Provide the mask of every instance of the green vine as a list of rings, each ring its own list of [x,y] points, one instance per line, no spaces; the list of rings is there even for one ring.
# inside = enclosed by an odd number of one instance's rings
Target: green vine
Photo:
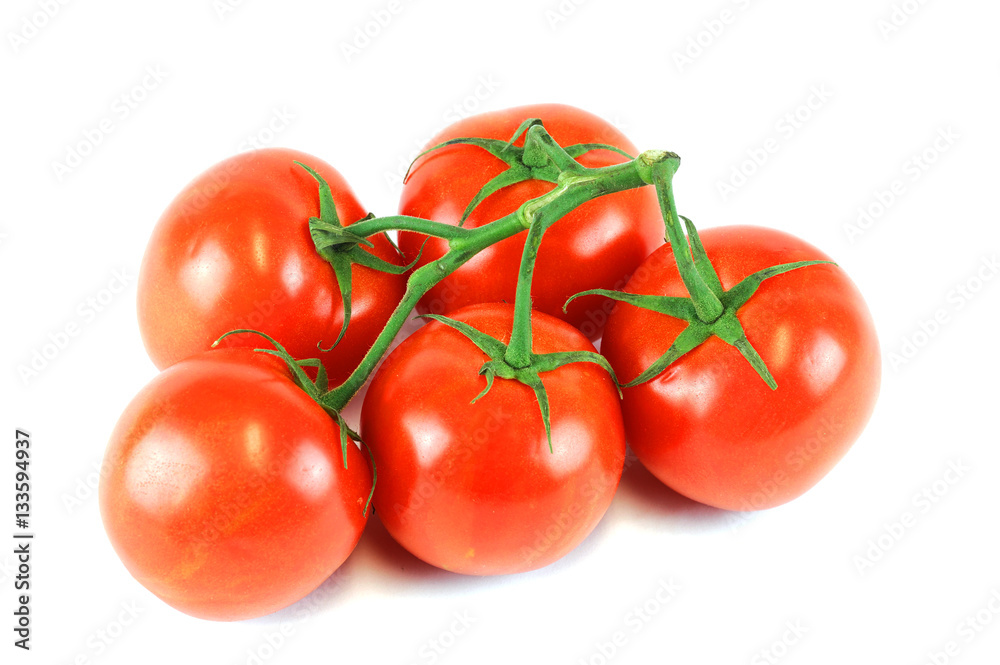
[[[778,387],[766,364],[747,339],[737,314],[763,281],[792,270],[829,261],[805,261],[774,266],[752,275],[725,291],[692,222],[678,214],[671,183],[681,161],[675,153],[649,150],[633,158],[615,147],[601,144],[558,145],[537,118],[525,119],[508,141],[470,137],[453,139],[433,147],[418,156],[452,145],[472,145],[506,163],[508,168],[488,182],[468,204],[457,226],[409,216],[366,217],[346,227],[340,223],[328,183],[313,169],[299,162],[317,181],[321,215],[308,221],[317,252],[333,266],[344,303],[344,322],[334,346],[341,341],[349,324],[351,308],[351,267],[356,264],[387,273],[402,274],[414,269],[421,256],[405,267],[382,260],[365,250],[374,246],[368,238],[391,231],[409,231],[447,241],[447,253],[409,273],[405,294],[360,364],[341,385],[329,387],[325,368],[318,359],[296,360],[278,342],[259,332],[274,348],[257,350],[283,358],[298,384],[338,422],[345,464],[348,439],[362,440],[344,421],[341,412],[369,378],[420,299],[431,289],[482,250],[527,230],[518,279],[510,343],[505,344],[466,324],[441,316],[427,316],[462,333],[490,358],[479,369],[488,384],[473,402],[488,394],[496,378],[518,381],[534,389],[551,451],[550,407],[541,375],[569,363],[588,362],[599,364],[619,383],[605,357],[593,352],[533,353],[531,284],[536,260],[545,231],[577,207],[600,196],[650,185],[656,188],[666,234],[688,297],[665,297],[592,289],[572,296],[566,304],[581,296],[598,295],[688,321],[688,325],[655,363],[622,387],[631,387],[652,379],[683,355],[715,335],[736,348],[772,389]],[[549,192],[523,203],[517,211],[473,229],[463,226],[472,212],[485,200],[503,188],[528,180],[542,180],[556,185]],[[586,168],[576,158],[596,149],[616,151],[630,159],[624,163],[598,168]],[[317,378],[310,380],[304,368],[315,369]],[[523,146],[513,145],[523,136]],[[237,330],[229,334],[257,331]]]

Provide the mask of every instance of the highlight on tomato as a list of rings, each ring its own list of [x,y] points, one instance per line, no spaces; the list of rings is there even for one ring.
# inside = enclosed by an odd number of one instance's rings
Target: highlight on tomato
[[[372,476],[367,460],[353,443],[343,444],[339,423],[294,382],[285,364],[270,355],[241,348],[211,350],[181,361],[164,370],[133,399],[117,423],[107,448],[99,490],[101,514],[111,544],[132,576],[159,598],[182,612],[199,618],[229,621],[263,616],[292,604],[316,588],[340,566],[356,546],[367,520]]]
[[[310,221],[321,217],[348,226],[367,214],[342,175],[330,165],[306,153],[284,148],[269,148],[245,152],[218,163],[190,182],[168,207],[155,226],[140,268],[137,303],[140,331],[149,356],[160,370],[209,348],[216,339],[232,329],[252,328],[277,338],[294,357],[320,357],[335,384],[341,382],[359,362],[387,321],[405,291],[405,275],[396,249],[383,233],[368,239],[371,247],[353,247],[353,259],[342,252],[331,252],[332,263],[318,253]],[[317,180],[307,166],[327,182],[332,203],[323,216]],[[224,345],[251,347],[259,342],[251,334],[228,337]],[[345,299],[345,286],[352,295]]]
[[[450,325],[435,320],[405,339],[387,358],[373,378],[361,411],[361,436],[370,447],[379,476],[373,502],[382,522],[396,541],[423,561],[452,572],[481,575],[523,572],[548,565],[571,551],[592,531],[609,506],[620,479],[625,457],[625,439],[616,385],[605,369],[592,362],[575,362],[539,374],[550,416],[551,440],[547,435],[536,388],[504,377],[503,365],[453,326],[463,324],[494,339],[501,348],[510,340],[515,309],[506,304],[479,304],[454,312]],[[594,352],[593,346],[577,329],[553,317],[534,311],[531,320],[535,354]]]
[[[571,323],[593,340],[599,338],[613,303],[600,298],[574,302],[565,313],[562,304],[575,293],[594,288],[621,289],[637,265],[663,241],[663,227],[655,195],[649,187],[614,193],[589,200],[555,224],[547,233],[537,261],[532,290],[533,308]],[[555,183],[534,179],[525,167],[509,168],[501,152],[496,156],[476,145],[457,144],[441,147],[416,159],[404,186],[399,206],[399,213],[472,228],[487,224],[517,210],[523,203],[553,190]],[[430,141],[427,148],[464,136],[508,141],[526,118],[539,118],[555,140],[567,147],[583,166],[597,167],[623,163],[638,153],[635,146],[614,125],[581,109],[559,104],[539,104],[474,115],[449,126]],[[489,247],[431,289],[417,306],[421,313],[448,314],[466,305],[484,302],[513,302],[525,238],[523,233]],[[398,242],[407,262],[417,260],[418,268],[444,255],[449,243],[437,238],[428,239],[419,233],[401,231]],[[490,194],[480,200],[479,193],[485,186]],[[523,145],[523,137],[513,145]]]
[[[872,318],[862,296],[845,272],[814,246],[782,231],[752,226],[714,227],[690,238],[703,273],[713,279],[725,311],[714,324],[700,320],[690,305],[689,291],[670,245],[659,248],[637,269],[609,318],[601,348],[624,384],[623,413],[629,444],[643,465],[669,487],[697,501],[725,509],[746,511],[774,507],[797,497],[818,483],[847,452],[870,419],[879,390],[881,365],[879,346]],[[743,327],[729,338],[719,323],[735,320]],[[722,332],[709,332],[710,324]]]

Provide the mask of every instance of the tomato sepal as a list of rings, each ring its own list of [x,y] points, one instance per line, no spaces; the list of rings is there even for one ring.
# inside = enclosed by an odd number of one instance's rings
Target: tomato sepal
[[[730,290],[725,290],[706,252],[694,223],[689,218],[678,215],[672,189],[672,179],[681,159],[672,153],[665,153],[660,161],[651,164],[647,176],[655,184],[666,229],[666,239],[670,245],[681,280],[690,296],[676,297],[634,294],[601,289],[584,291],[570,297],[564,305],[564,312],[571,301],[581,296],[597,295],[687,321],[688,325],[658,359],[635,378],[621,386],[627,388],[645,383],[657,377],[673,363],[714,336],[736,348],[771,390],[777,390],[777,383],[764,360],[750,342],[737,315],[740,308],[746,304],[765,280],[791,271],[818,264],[834,264],[827,260],[808,260],[776,265],[756,272],[742,280]],[[679,219],[683,219],[687,234],[680,228]]]
[[[343,305],[344,317],[337,339],[325,349],[321,339],[317,344],[317,349],[324,353],[330,352],[343,340],[350,322],[352,309],[352,266],[357,264],[379,272],[395,275],[400,275],[409,271],[419,262],[422,249],[415,260],[407,265],[393,264],[361,248],[374,248],[374,243],[364,237],[354,233],[343,226],[338,215],[330,186],[320,174],[304,163],[296,161],[294,163],[306,170],[318,183],[320,215],[309,219],[310,234],[317,252],[333,268]],[[375,216],[370,214],[360,221],[371,220]]]
[[[425,155],[451,145],[471,145],[481,148],[507,164],[508,168],[487,182],[470,201],[456,225],[461,228],[475,209],[485,200],[498,191],[521,182],[536,180],[557,183],[561,174],[567,172],[582,172],[586,170],[576,159],[588,152],[596,150],[609,150],[634,160],[629,153],[614,146],[600,143],[581,143],[565,147],[559,146],[544,128],[540,118],[528,118],[522,122],[508,141],[473,137],[458,137],[438,144],[420,153],[411,163],[404,178],[405,183],[414,164]],[[524,147],[518,147],[513,144],[525,134]]]
[[[252,351],[274,356],[284,361],[296,385],[300,388],[329,415],[334,419],[339,428],[343,467],[347,469],[347,448],[351,439],[359,442],[367,450],[372,466],[373,481],[371,489],[362,513],[366,514],[373,498],[377,474],[371,452],[358,433],[351,428],[338,410],[326,403],[323,398],[329,392],[329,383],[327,370],[321,361],[315,358],[303,359],[296,359],[275,339],[263,332],[251,329],[237,329],[228,332],[221,336],[211,345],[215,349],[225,338],[235,334],[255,334],[267,340],[274,348],[256,348]],[[304,369],[308,367],[316,369],[316,380],[311,379]]]
[[[524,367],[514,367],[505,360],[508,345],[468,324],[442,315],[426,314],[417,318],[428,318],[443,324],[455,330],[473,342],[489,359],[479,368],[479,374],[486,377],[487,385],[470,403],[474,403],[488,394],[497,378],[519,382],[531,388],[536,396],[546,433],[550,453],[554,452],[551,433],[551,417],[548,397],[541,375],[572,363],[587,362],[596,364],[608,371],[621,397],[621,389],[614,371],[609,362],[598,353],[587,351],[571,351],[540,354],[531,353],[529,363]]]

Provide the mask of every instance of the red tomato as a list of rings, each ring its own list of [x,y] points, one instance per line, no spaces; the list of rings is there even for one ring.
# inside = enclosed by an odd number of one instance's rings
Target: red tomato
[[[547,230],[537,261],[532,291],[534,308],[572,323],[592,339],[599,338],[612,303],[600,297],[574,301],[565,315],[561,308],[570,295],[592,288],[620,289],[640,262],[663,241],[663,226],[654,189],[648,187],[609,195],[587,202]],[[455,144],[435,151],[417,161],[402,192],[399,213],[457,225],[467,205],[487,182],[507,168],[506,164],[479,147]],[[431,140],[428,147],[456,137],[476,137],[508,140],[525,118],[540,117],[547,131],[564,147],[579,143],[600,143],[614,146],[636,156],[636,147],[613,125],[589,113],[569,106],[549,104],[520,107],[468,117],[450,126]],[[486,249],[436,286],[420,302],[419,311],[446,314],[470,303],[512,301],[527,231]],[[468,228],[478,227],[513,212],[524,202],[550,191],[555,185],[542,181],[528,181],[504,188],[483,201],[464,224]],[[595,150],[578,158],[587,167],[600,167],[625,162],[628,158],[608,150]],[[400,232],[398,242],[408,262],[416,258],[425,237],[416,233]],[[441,257],[448,249],[446,241],[429,239],[418,267]]]
[[[343,305],[333,269],[316,251],[308,227],[308,218],[319,215],[318,183],[294,160],[313,167],[330,184],[341,224],[350,224],[366,214],[343,177],[329,165],[303,152],[280,148],[244,152],[214,166],[190,183],[166,210],[153,231],[139,274],[138,312],[141,334],[151,359],[161,369],[208,348],[219,336],[233,329],[251,328],[273,336],[296,358],[321,357],[335,386],[355,368],[387,321],[405,291],[405,275],[394,276],[355,265],[352,269],[352,316],[345,336],[335,350],[322,354],[316,344],[330,345],[336,340],[343,322]],[[377,257],[399,264],[398,253],[383,235],[371,238]],[[260,338],[249,334],[228,337],[225,346],[260,346]]]
[[[150,591],[175,608],[195,617],[217,620],[235,620],[263,616],[297,601],[321,584],[345,560],[358,542],[368,516],[362,513],[373,482],[367,460],[354,445],[347,446],[347,469],[344,465],[338,425],[296,385],[276,358],[244,349],[212,350],[184,360],[161,373],[135,397],[119,420],[108,446],[99,490],[102,518],[111,543],[129,572]]]
[[[413,334],[391,353],[371,382],[361,413],[362,436],[371,448],[379,475],[373,503],[388,531],[405,548],[428,563],[454,572],[483,575],[520,572],[547,566],[569,552],[592,531],[608,507],[620,479],[625,457],[625,440],[617,391],[607,372],[592,363],[575,363],[541,375],[550,402],[553,452],[549,448],[537,399],[530,386],[497,378],[490,393],[470,405],[487,381],[476,373],[489,358],[461,333],[434,321]],[[570,325],[536,311],[532,317],[535,353],[594,349],[587,339]],[[501,304],[484,304],[461,309],[453,317],[507,343],[510,335],[514,307]]]
[[[767,279],[738,315],[750,343],[756,348],[778,383],[777,391],[772,391],[735,348],[714,337],[684,356],[651,382],[624,389],[623,410],[629,443],[639,460],[660,480],[678,492],[703,503],[730,510],[755,510],[779,505],[802,494],[820,480],[843,457],[869,420],[878,394],[881,369],[879,347],[872,319],[859,291],[840,267],[827,264],[810,266]],[[708,229],[700,235],[725,290],[753,273],[773,265],[805,260],[829,260],[820,250],[784,232],[751,226],[734,226]],[[601,347],[623,383],[634,379],[666,351],[687,322],[620,302],[611,314]],[[624,291],[641,294],[687,296],[668,245],[654,252],[636,272]]]

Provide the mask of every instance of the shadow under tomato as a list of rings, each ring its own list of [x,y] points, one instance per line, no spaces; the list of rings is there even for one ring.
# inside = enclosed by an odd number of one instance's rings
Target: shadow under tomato
[[[426,593],[426,588],[433,588],[437,592],[444,588],[473,593],[490,593],[524,584],[544,584],[545,579],[558,575],[560,570],[571,568],[591,556],[603,538],[608,537],[607,526],[603,520],[596,527],[579,545],[560,559],[541,568],[522,572],[491,575],[471,575],[449,572],[427,563],[413,555],[395,541],[378,519],[376,513],[370,521],[362,543],[366,550],[363,564],[373,570],[373,574],[397,593],[407,588],[417,594]]]
[[[714,508],[683,496],[662,483],[630,455],[615,497],[605,517],[580,545],[557,562],[538,570],[514,575],[474,576],[452,573],[431,565],[413,555],[395,541],[375,513],[370,518],[358,545],[341,567],[313,592],[293,605],[267,616],[248,622],[271,625],[302,620],[348,599],[359,587],[369,587],[375,579],[379,588],[392,588],[394,594],[419,593],[425,586],[481,589],[505,585],[512,580],[548,576],[562,568],[571,567],[583,559],[593,555],[591,551],[612,534],[616,523],[638,521],[656,528],[668,527],[687,532],[710,532],[733,528],[751,520],[756,513],[741,513]]]
[[[686,531],[714,531],[732,528],[734,523],[745,521],[742,513],[720,509],[697,502],[673,490],[661,482],[630,454],[615,499],[612,509],[624,511],[632,519],[648,520],[654,519],[662,524],[682,528]]]
[[[248,620],[245,623],[267,626],[275,626],[283,624],[300,622],[322,613],[327,609],[349,598],[356,583],[363,574],[364,563],[359,561],[357,547],[340,567],[336,570],[313,591],[293,604],[266,616]]]
[[[412,554],[394,540],[382,523],[377,512],[372,515],[358,548],[362,551],[369,564],[377,567],[380,576],[397,574],[415,580],[433,580],[437,583],[447,583],[451,581],[466,581],[477,578],[449,572],[427,563]]]

